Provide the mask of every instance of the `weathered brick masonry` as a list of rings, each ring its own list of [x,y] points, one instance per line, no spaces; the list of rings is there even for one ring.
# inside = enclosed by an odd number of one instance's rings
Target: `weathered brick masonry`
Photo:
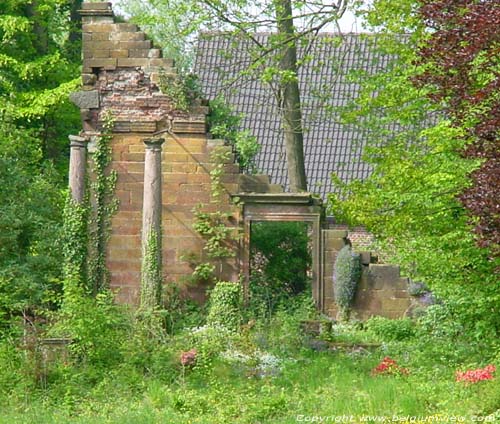
[[[156,140],[155,148],[161,148],[161,212],[163,273],[165,283],[185,281],[193,273],[193,262],[185,258],[195,256],[204,260],[204,241],[193,229],[195,205],[204,204],[207,211],[218,209],[231,213],[230,224],[243,229],[243,209],[234,205],[230,196],[248,193],[282,193],[282,187],[270,183],[269,178],[263,175],[242,175],[231,154],[224,166],[223,184],[226,190],[219,205],[210,204],[210,171],[214,165],[210,154],[215,149],[232,149],[219,140],[212,140],[207,132],[206,116],[209,109],[200,101],[187,112],[176,110],[171,99],[160,91],[159,84],[161,74],[176,75],[173,61],[162,57],[160,49],[154,47],[142,31],[132,24],[115,22],[109,2],[82,4],[83,36],[83,51],[82,90],[70,96],[74,103],[80,107],[83,129],[79,136],[72,136],[72,156],[71,185],[74,198],[82,198],[81,178],[84,173],[85,151],[91,164],[96,138],[101,135],[104,122],[111,117],[114,123],[111,143],[112,153],[111,168],[117,172],[116,197],[119,201],[119,207],[111,222],[111,233],[107,248],[107,265],[110,272],[111,288],[116,290],[118,301],[137,305],[140,297],[141,255],[144,205],[145,167],[146,139],[151,149],[151,140]],[[399,277],[399,270],[395,267],[370,264],[371,258],[365,254],[363,277],[354,308],[360,319],[371,315],[402,316],[409,305],[406,280]],[[326,313],[335,318],[336,310],[333,295],[333,265],[337,252],[346,242],[346,232],[322,229],[321,240],[316,243],[318,277],[316,297]],[[218,279],[237,281],[244,268],[242,246],[235,240],[229,243],[236,256],[225,261],[218,269]],[[200,284],[189,287],[188,292],[192,297],[201,301],[205,296],[206,286]],[[293,208],[293,200],[284,208]]]

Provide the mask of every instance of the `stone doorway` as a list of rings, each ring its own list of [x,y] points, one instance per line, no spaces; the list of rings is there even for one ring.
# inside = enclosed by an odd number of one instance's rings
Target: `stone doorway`
[[[312,284],[312,296],[319,310],[323,310],[324,303],[322,269],[322,255],[321,228],[323,220],[324,211],[320,200],[314,197],[309,193],[275,193],[263,194],[252,193],[237,195],[242,204],[243,212],[243,236],[240,248],[240,267],[243,271],[244,279],[244,291],[248,294],[250,275],[250,239],[252,222],[305,222],[310,224],[311,232],[310,240],[312,260],[311,270]]]

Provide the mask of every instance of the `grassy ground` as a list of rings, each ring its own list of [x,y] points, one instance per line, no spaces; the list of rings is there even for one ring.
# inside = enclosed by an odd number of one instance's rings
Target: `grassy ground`
[[[456,369],[474,369],[495,361],[495,357],[485,355],[482,347],[431,335],[426,338],[406,322],[396,323],[378,322],[372,329],[338,326],[325,339],[350,343],[378,342],[380,347],[367,349],[331,349],[322,342],[313,342],[300,331],[298,324],[299,317],[282,313],[267,325],[258,325],[237,335],[203,328],[194,332],[185,330],[160,341],[149,335],[132,336],[124,342],[117,358],[108,358],[103,362],[60,363],[37,380],[22,373],[23,354],[7,364],[5,349],[2,358],[0,380],[0,423],[197,423],[201,424],[330,422],[497,422],[500,418],[500,383],[498,379],[468,385],[455,381]],[[373,375],[372,371],[387,355],[409,370],[409,374]],[[182,367],[179,362],[179,353],[193,348],[197,349],[196,363]]]

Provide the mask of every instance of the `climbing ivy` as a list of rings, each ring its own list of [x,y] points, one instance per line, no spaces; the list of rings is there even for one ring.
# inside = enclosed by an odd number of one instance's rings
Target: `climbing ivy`
[[[114,125],[113,116],[109,113],[104,116],[103,131],[102,135],[97,138],[95,151],[93,155],[93,169],[94,180],[91,184],[92,202],[92,207],[90,211],[89,234],[89,250],[87,266],[88,274],[88,283],[94,296],[102,290],[108,287],[109,279],[105,261],[106,244],[109,238],[111,217],[117,209],[117,200],[113,198],[117,175],[116,171],[106,172],[111,160],[111,151],[110,144],[112,137],[111,133]]]
[[[143,257],[141,272],[141,310],[149,310],[154,309],[161,304],[162,277],[161,266],[161,247],[159,243],[160,238],[158,234],[155,230],[151,230],[148,236]]]
[[[87,234],[88,214],[89,210],[88,205],[88,197],[85,202],[79,203],[71,198],[71,193],[68,193],[63,214],[63,264],[64,290],[65,294],[73,293],[78,289],[88,292],[86,273],[87,246],[88,240]]]
[[[224,173],[224,166],[229,160],[232,153],[222,146],[213,150],[210,157],[212,165],[210,173],[211,181],[211,205],[215,206],[215,211],[207,211],[204,205],[200,204],[194,209],[195,219],[193,227],[205,240],[204,250],[207,257],[212,262],[203,262],[198,264],[193,273],[193,278],[198,281],[211,281],[218,267],[212,263],[218,262],[219,268],[225,258],[235,257],[235,252],[229,245],[230,241],[235,239],[234,228],[229,226],[228,220],[232,214],[223,211],[222,198],[224,191],[224,187],[222,183],[222,177]]]

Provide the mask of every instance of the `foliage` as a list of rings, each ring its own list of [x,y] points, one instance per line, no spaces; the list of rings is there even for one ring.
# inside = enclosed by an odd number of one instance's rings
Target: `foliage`
[[[88,208],[86,202],[80,204],[76,202],[71,198],[71,194],[68,192],[63,215],[63,235],[62,239],[63,245],[62,251],[63,257],[63,265],[64,287],[66,291],[81,289],[88,295],[93,290],[88,285],[86,270],[88,239],[87,225],[88,223]]]
[[[285,302],[294,296],[305,291],[309,288],[308,272],[311,268],[312,260],[309,245],[308,224],[303,222],[254,222],[251,227],[250,244],[251,271],[250,282],[250,297],[251,307],[256,309],[265,308],[261,312],[267,315],[271,314],[280,302]]]
[[[370,134],[369,144],[364,148],[364,160],[372,166],[372,174],[368,179],[347,184],[334,180],[343,193],[329,198],[329,206],[340,221],[364,226],[377,237],[379,246],[389,261],[401,264],[403,273],[416,280],[423,280],[440,299],[448,299],[455,320],[459,320],[467,330],[480,338],[492,331],[496,334],[500,329],[500,322],[496,319],[500,297],[494,270],[496,266],[489,250],[476,248],[468,213],[457,198],[470,186],[469,174],[480,166],[480,161],[464,157],[461,152],[465,149],[469,138],[466,128],[456,125],[452,118],[442,116],[441,105],[432,103],[429,98],[434,89],[429,85],[416,85],[411,82],[427,70],[426,64],[419,61],[419,46],[427,37],[427,28],[418,15],[418,2],[407,0],[397,3],[380,0],[368,7],[365,16],[369,24],[382,33],[374,38],[377,47],[388,55],[388,64],[384,71],[371,76],[352,75],[353,80],[360,84],[359,96],[348,109],[343,111],[343,119]],[[398,34],[410,32],[410,36],[402,37]]]
[[[160,263],[161,257],[161,246],[159,246],[159,238],[157,233],[153,229],[148,236],[147,243],[143,255],[141,271],[141,308],[146,310],[156,308],[161,304],[163,275]]]
[[[41,313],[43,309],[55,307],[61,290],[60,246],[59,242],[61,214],[63,199],[59,187],[59,178],[53,166],[49,163],[44,162],[39,139],[33,136],[33,132],[18,128],[11,122],[3,120],[0,124],[0,304],[0,327],[6,325],[11,317],[23,314],[30,316]]]
[[[240,283],[224,282],[220,281],[215,285],[210,294],[209,306],[207,318],[207,325],[224,327],[232,331],[238,331],[241,324],[242,314],[242,288]]]
[[[106,245],[109,238],[111,221],[112,215],[116,212],[117,206],[117,201],[113,196],[117,178],[117,174],[115,170],[109,171],[108,167],[111,161],[111,150],[110,146],[111,138],[111,133],[114,123],[113,118],[110,114],[104,117],[104,126],[103,133],[96,138],[96,148],[93,154],[92,171],[94,178],[90,185],[90,192],[92,197],[88,228],[89,232],[89,245],[87,267],[87,273],[88,285],[91,291],[94,296],[102,290],[108,289],[108,280],[109,278],[106,266]]]
[[[500,9],[496,1],[472,1],[427,0],[421,4],[418,11],[419,17],[432,32],[420,48],[418,54],[418,62],[425,67],[424,72],[415,78],[417,85],[433,87],[428,94],[431,101],[440,105],[450,117],[454,126],[463,129],[464,137],[467,141],[463,148],[464,157],[481,160],[481,166],[471,173],[472,184],[459,198],[474,217],[475,230],[478,235],[481,247],[489,246],[496,255],[500,254],[500,227],[498,187],[500,183],[499,127],[500,123],[500,80],[498,58],[498,50],[500,43],[500,36],[494,28],[500,26]]]
[[[352,304],[356,291],[357,285],[361,276],[361,264],[360,255],[353,252],[350,245],[345,245],[338,253],[335,261],[333,278],[335,303],[340,307],[342,314],[347,314],[349,309]]]
[[[193,276],[194,281],[203,281],[208,282],[212,281],[215,276],[221,272],[223,261],[234,256],[235,254],[234,246],[230,245],[238,238],[237,230],[229,221],[231,214],[222,210],[224,206],[222,201],[225,197],[225,189],[222,181],[222,177],[224,173],[224,166],[232,154],[225,146],[215,147],[210,156],[211,162],[211,168],[210,172],[211,184],[210,188],[211,192],[210,205],[199,204],[194,209],[195,221],[193,225],[194,230],[200,234],[205,240],[204,251],[209,262],[201,261],[196,261],[193,255],[183,255],[195,265]],[[216,206],[215,210],[209,206]]]
[[[66,157],[60,153],[65,151],[69,131],[79,126],[79,116],[77,110],[69,104],[68,93],[75,90],[79,83],[77,78],[80,58],[73,53],[79,49],[79,44],[70,38],[74,23],[70,18],[71,6],[75,1],[40,0],[35,3],[26,0],[1,2],[0,11],[0,117],[7,122],[11,122],[21,131],[27,130],[39,140],[39,144],[43,157],[53,159],[61,171],[66,172]]]
[[[190,73],[171,74],[161,73],[159,86],[161,91],[173,101],[173,107],[178,110],[188,112],[190,108],[201,95],[197,77]]]
[[[130,328],[130,322],[126,314],[117,306],[113,302],[113,294],[107,291],[102,291],[93,298],[80,288],[72,288],[69,290],[65,289],[64,302],[58,317],[58,321],[51,330],[51,334],[60,335],[71,339],[70,349],[77,360],[90,363],[97,367],[106,367],[120,362],[120,344]]]
[[[395,319],[391,319],[380,317],[371,317],[366,323],[366,327],[367,331],[373,333],[378,338],[385,341],[400,341],[413,338],[415,334],[415,325],[409,318]]]
[[[253,170],[253,159],[260,149],[258,142],[256,137],[252,136],[248,130],[239,130],[243,116],[234,113],[232,109],[227,103],[224,98],[219,96],[210,102],[210,113],[208,120],[211,134],[216,138],[221,138],[234,148],[238,162],[242,168]]]

